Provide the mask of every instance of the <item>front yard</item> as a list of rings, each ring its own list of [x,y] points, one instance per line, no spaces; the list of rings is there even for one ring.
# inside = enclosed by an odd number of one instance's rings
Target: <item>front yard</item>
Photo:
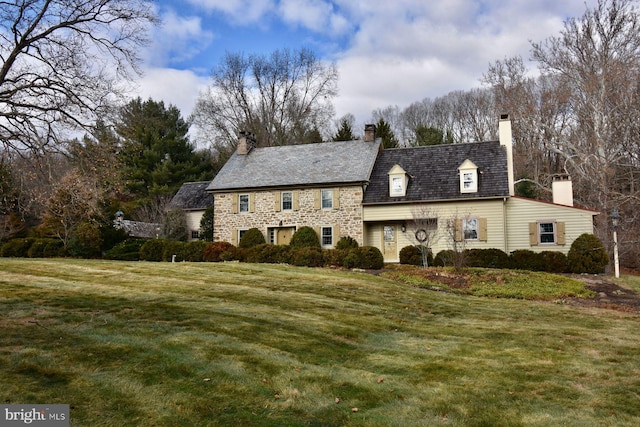
[[[263,264],[160,263],[69,260],[4,259],[0,260],[0,397],[3,403],[63,403],[71,405],[71,426],[343,425],[364,426],[387,425],[518,426],[632,426],[640,424],[639,313],[568,305],[565,300],[574,296],[555,296],[544,301],[485,297],[433,291],[370,274]],[[486,279],[487,288],[506,285],[508,277]]]

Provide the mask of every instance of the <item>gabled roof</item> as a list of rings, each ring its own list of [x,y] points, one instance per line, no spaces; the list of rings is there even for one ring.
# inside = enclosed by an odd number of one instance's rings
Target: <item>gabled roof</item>
[[[197,210],[205,210],[214,205],[214,200],[213,195],[205,191],[211,181],[202,181],[200,182],[190,182],[184,183],[172,199],[168,207],[170,209]]]
[[[246,155],[239,155],[235,152],[208,186],[207,191],[218,192],[233,190],[261,189],[298,186],[323,186],[367,183],[379,150],[380,141],[368,142],[357,140],[259,148],[255,148]]]
[[[377,158],[369,184],[364,195],[363,204],[395,203],[425,201],[505,197],[509,196],[506,150],[497,141],[472,143],[440,145],[410,148],[390,149],[382,151]],[[410,175],[405,197],[389,197],[389,172],[397,163]],[[467,159],[478,167],[478,191],[474,193],[461,193],[459,168]]]

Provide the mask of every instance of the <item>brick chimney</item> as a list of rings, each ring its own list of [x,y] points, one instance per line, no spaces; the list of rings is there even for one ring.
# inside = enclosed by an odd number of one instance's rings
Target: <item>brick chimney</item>
[[[364,142],[375,142],[376,125],[374,124],[366,124],[364,130]]]
[[[573,194],[571,177],[568,175],[560,175],[554,177],[552,183],[552,191],[553,203],[568,206],[573,206]]]
[[[499,141],[500,145],[504,146],[506,150],[507,160],[508,182],[509,193],[511,196],[515,195],[514,178],[513,151],[512,131],[510,118],[509,114],[501,114],[499,122]]]
[[[241,131],[239,135],[237,146],[237,155],[247,155],[252,149],[256,147],[256,143],[255,136],[249,132]]]

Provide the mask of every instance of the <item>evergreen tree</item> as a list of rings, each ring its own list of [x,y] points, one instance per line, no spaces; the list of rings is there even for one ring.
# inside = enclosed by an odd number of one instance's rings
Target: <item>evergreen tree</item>
[[[445,136],[445,133],[441,130],[431,126],[418,125],[415,129],[415,146],[428,146],[433,145],[448,144],[453,143],[453,138],[449,131]]]
[[[339,125],[338,130],[333,139],[335,141],[351,141],[356,139],[353,133],[352,129],[353,115],[346,115],[339,121]]]
[[[210,207],[205,210],[200,222],[200,240],[212,242],[214,233],[214,207]]]
[[[389,124],[381,117],[376,124],[376,138],[382,138],[383,149],[395,148],[399,148],[399,143]]]
[[[128,189],[135,197],[142,198],[174,194],[184,182],[208,179],[213,175],[211,162],[208,156],[195,150],[188,138],[189,124],[182,118],[178,109],[174,106],[165,107],[164,103],[151,100],[143,101],[139,97],[120,109],[116,125],[116,131],[124,141],[121,153],[125,167]]]

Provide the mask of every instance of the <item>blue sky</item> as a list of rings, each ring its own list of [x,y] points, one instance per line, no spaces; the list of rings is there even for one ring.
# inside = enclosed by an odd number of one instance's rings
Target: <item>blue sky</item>
[[[338,97],[334,100],[336,119],[347,113],[355,114],[358,127],[368,121],[373,110],[393,105],[403,108],[415,101],[444,95],[454,90],[466,90],[480,86],[479,80],[491,62],[518,54],[529,60],[531,41],[541,41],[560,32],[565,18],[582,16],[586,4],[593,8],[595,0],[268,0],[156,0],[155,5],[163,25],[153,31],[153,43],[142,53],[144,74],[138,82],[137,95],[176,105],[185,117],[191,113],[198,94],[207,87],[211,70],[226,52],[261,53],[269,54],[276,49],[306,47],[313,49],[323,60],[336,62],[340,76]]]

